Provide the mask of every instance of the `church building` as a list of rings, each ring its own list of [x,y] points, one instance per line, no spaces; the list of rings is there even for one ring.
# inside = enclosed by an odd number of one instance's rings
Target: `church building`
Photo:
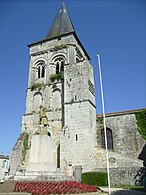
[[[77,173],[101,169],[106,167],[105,160],[105,152],[102,127],[101,116],[96,116],[93,67],[90,63],[90,58],[87,52],[78,37],[68,13],[64,3],[63,3],[47,35],[44,39],[29,45],[30,53],[30,59],[29,74],[26,101],[26,112],[22,118],[22,131],[15,145],[12,150],[10,160],[10,175],[14,175],[16,179],[35,179],[42,176],[48,179],[55,179],[59,180],[78,178]],[[112,131],[115,126],[111,125],[113,119],[109,117],[107,121],[109,125],[107,129],[110,138],[109,149],[111,152],[111,161],[113,164],[112,168],[116,168],[122,164],[127,167],[126,161],[120,154],[120,147],[121,142],[116,142],[120,144],[114,145],[113,141],[113,137],[120,141],[118,130]],[[134,157],[130,157],[134,167],[140,167],[141,163],[135,157],[144,143],[139,135],[135,134],[135,138],[139,144],[136,149],[132,147],[130,152],[133,153],[133,150],[138,150]],[[123,144],[125,134],[122,134]],[[123,154],[126,150],[124,147]]]

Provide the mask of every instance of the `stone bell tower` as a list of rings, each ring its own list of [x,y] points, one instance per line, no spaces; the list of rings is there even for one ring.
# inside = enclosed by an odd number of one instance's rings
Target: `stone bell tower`
[[[93,68],[89,62],[90,59],[79,39],[72,24],[71,20],[64,4],[63,3],[46,37],[42,40],[29,45],[30,51],[30,63],[28,84],[26,102],[26,112],[22,119],[22,135],[21,144],[16,143],[12,151],[11,157],[13,155],[11,162],[13,172],[19,171],[19,169],[24,171],[25,175],[38,175],[54,173],[59,170],[63,174],[70,176],[73,174],[74,166],[81,165],[84,171],[93,169],[93,162],[94,148],[96,144],[96,113],[95,100],[94,85]],[[19,145],[19,161],[15,162],[18,166],[13,166],[14,162],[15,150]]]

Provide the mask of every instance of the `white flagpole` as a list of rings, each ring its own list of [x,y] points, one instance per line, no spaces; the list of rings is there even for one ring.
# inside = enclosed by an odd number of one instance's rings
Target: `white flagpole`
[[[100,62],[100,58],[99,54],[97,55],[98,61],[99,70],[100,82],[101,95],[102,101],[102,108],[103,114],[104,128],[105,141],[106,153],[107,167],[108,181],[108,188],[109,194],[111,194],[110,187],[110,182],[109,167],[109,161],[108,152],[107,141],[106,126],[105,119],[105,115],[104,100],[103,89],[102,80],[101,67]]]

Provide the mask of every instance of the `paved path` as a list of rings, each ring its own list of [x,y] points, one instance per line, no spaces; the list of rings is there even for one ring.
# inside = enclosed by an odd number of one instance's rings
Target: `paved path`
[[[111,195],[146,195],[146,192],[142,191],[133,190],[123,189],[111,188]],[[104,192],[105,193],[100,193],[98,194],[105,195],[103,194],[107,195],[108,193],[108,188],[102,188],[101,186],[101,188]]]
[[[141,192],[133,190],[120,190],[122,189],[118,190],[114,189],[113,192],[111,189],[111,195],[146,195],[146,192]],[[95,192],[97,193],[87,193],[77,194],[80,195],[108,195],[108,194],[107,190],[106,192],[100,192],[102,193],[98,192],[99,193]],[[31,194],[25,193],[0,193],[0,195],[29,195]]]
[[[115,188],[111,188],[111,195],[146,195],[146,192],[139,191],[135,190],[121,189]],[[79,195],[108,195],[108,188],[102,188],[101,186],[101,190],[103,190],[103,192],[86,193],[78,194]],[[0,195],[31,195],[28,193],[0,193]],[[75,194],[71,194],[69,195],[73,195]]]

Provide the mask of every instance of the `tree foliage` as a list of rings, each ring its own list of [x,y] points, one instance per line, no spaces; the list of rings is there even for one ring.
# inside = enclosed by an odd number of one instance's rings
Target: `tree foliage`
[[[52,74],[51,73],[50,78],[53,82],[55,79],[63,79],[64,77],[64,71],[61,71],[57,74]]]
[[[141,112],[136,113],[136,118],[137,124],[139,128],[139,131],[144,139],[146,140],[146,109]]]

